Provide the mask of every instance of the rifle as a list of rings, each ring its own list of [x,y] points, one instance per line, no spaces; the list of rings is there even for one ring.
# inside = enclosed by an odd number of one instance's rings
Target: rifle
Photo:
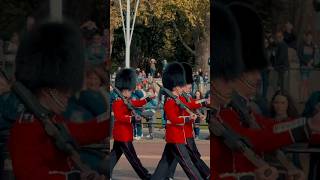
[[[269,166],[264,160],[251,149],[251,147],[246,139],[240,136],[225,124],[221,122],[216,119],[215,115],[211,115],[210,118],[209,129],[211,133],[218,137],[224,138],[223,139],[223,143],[227,146],[232,150],[236,150],[242,153],[254,166],[258,167]],[[264,174],[267,178],[273,174],[273,169],[269,168],[265,170]]]
[[[231,106],[232,106],[239,111],[240,117],[241,117],[243,122],[253,129],[261,129],[261,127],[255,120],[253,116],[246,108],[246,106],[242,105],[240,101],[238,93],[237,95],[236,93],[232,101]],[[294,165],[286,156],[281,150],[276,150],[275,153],[276,159],[278,159],[281,164],[286,168],[288,172],[300,172],[301,170]],[[295,178],[298,179],[300,178],[301,174],[294,174]]]
[[[185,98],[187,102],[191,102],[190,98],[189,98],[187,93],[183,92],[182,95],[183,97],[184,95],[184,99]],[[196,115],[199,117],[205,117],[200,111],[199,109],[196,109]],[[200,125],[200,123],[195,123],[196,125]],[[202,101],[204,100],[199,100]]]
[[[170,98],[174,99],[175,103],[181,108],[187,111],[190,115],[194,114],[198,114],[195,112],[183,103],[178,97],[178,96],[173,95],[171,91],[165,88],[158,83],[155,83],[161,88],[159,89],[163,91],[162,92],[166,93]]]
[[[118,88],[116,88],[112,83],[111,85],[115,93],[123,100],[125,105],[127,106],[129,110],[131,110],[133,114],[136,117],[134,118],[141,119],[142,116],[137,113],[137,108],[132,105],[130,101],[126,100],[128,99],[124,97]]]
[[[71,137],[68,133],[66,127],[62,124],[58,124],[51,121],[53,113],[43,107],[29,89],[27,89],[21,82],[17,81],[12,84],[11,88],[12,92],[16,94],[17,96],[25,106],[28,109],[32,112],[37,119],[39,119],[43,126],[46,133],[54,140],[57,147],[68,155],[74,163],[77,169],[83,172],[89,172],[96,173],[91,168],[82,162],[79,154],[76,149]],[[8,81],[6,73],[1,70],[0,71],[4,78]]]

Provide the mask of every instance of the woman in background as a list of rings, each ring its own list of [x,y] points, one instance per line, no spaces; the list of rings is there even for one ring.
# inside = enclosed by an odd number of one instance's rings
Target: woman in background
[[[200,125],[201,121],[200,117],[197,117],[194,123],[194,127],[195,139],[197,140],[199,139],[200,131]],[[203,99],[203,97],[200,91],[201,90],[197,90],[194,95],[194,99],[197,101],[198,100]],[[205,113],[200,110],[203,115]]]
[[[298,111],[297,111],[296,107],[295,107],[292,99],[288,93],[284,91],[279,90],[277,91],[276,91],[272,98],[271,102],[270,113],[271,118],[272,118],[278,121],[286,121],[294,119],[298,117],[299,117]]]

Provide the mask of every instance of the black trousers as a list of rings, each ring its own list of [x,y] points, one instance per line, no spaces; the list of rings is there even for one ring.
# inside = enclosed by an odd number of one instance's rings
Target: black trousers
[[[138,158],[133,145],[132,142],[124,142],[114,141],[113,149],[112,150],[110,154],[110,173],[112,177],[112,172],[116,164],[122,155],[123,153],[135,171],[141,179],[145,180],[150,179],[151,174],[149,174],[148,170],[142,166],[140,159]]]
[[[195,142],[194,138],[187,138],[187,144],[186,146],[191,159],[193,163],[200,173],[203,179],[208,179],[208,178],[210,175],[210,169],[206,164],[201,158],[201,154],[199,152]],[[175,159],[174,162],[171,164],[169,172],[167,177],[169,178],[173,178],[178,163]]]
[[[180,165],[190,180],[201,180],[203,179],[197,168],[193,164],[185,144],[175,144],[167,143],[163,152],[162,157],[151,179],[152,180],[162,180],[166,179],[169,172],[169,169],[174,161],[176,160]]]

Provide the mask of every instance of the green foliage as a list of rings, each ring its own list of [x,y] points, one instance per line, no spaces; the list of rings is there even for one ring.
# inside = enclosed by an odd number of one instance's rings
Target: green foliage
[[[195,36],[201,36],[206,29],[205,19],[209,14],[209,0],[200,0],[196,1],[184,0],[176,0],[160,1],[154,0],[144,1],[142,0],[138,10],[136,25],[131,46],[131,66],[146,68],[149,58],[155,58],[159,62],[165,59],[169,61],[184,61],[193,63],[195,59],[194,55],[182,45],[178,33],[180,33],[183,41],[193,50],[195,45],[194,42]],[[118,1],[113,1],[111,4],[111,30],[114,34],[113,48],[112,53],[112,61],[115,70],[117,66],[123,66],[125,57],[125,46],[122,29],[122,25]],[[126,10],[126,3],[122,0],[123,9]],[[161,68],[161,63],[158,63],[158,69]]]

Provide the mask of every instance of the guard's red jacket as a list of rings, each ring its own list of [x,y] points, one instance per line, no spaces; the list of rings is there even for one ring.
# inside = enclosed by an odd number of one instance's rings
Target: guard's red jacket
[[[189,99],[192,101],[188,102],[187,101],[183,96],[180,96],[180,100],[191,109],[193,109],[193,110],[201,108],[203,106],[199,103],[197,103],[195,99],[191,98]],[[192,121],[186,122],[185,125],[185,134],[186,138],[194,138],[194,133],[193,128],[194,120]],[[190,114],[186,111],[184,111],[185,116],[189,116]]]
[[[179,107],[172,98],[168,98],[165,102],[164,107],[164,111],[166,115],[167,120],[166,129],[166,142],[169,143],[182,144],[186,144],[186,139],[187,137],[185,125],[186,123],[186,118],[190,116],[188,112],[185,110]],[[190,108],[191,109],[193,109],[201,107],[201,104],[197,104],[195,101],[191,102],[186,102],[186,101],[185,97],[179,96],[180,101]],[[190,120],[191,126],[192,127],[193,120]],[[191,133],[192,135],[192,130]]]
[[[230,108],[221,110],[219,114],[220,116],[219,120],[225,123],[230,128],[237,133],[242,136],[248,139],[252,146],[255,152],[261,155],[265,152],[271,152],[283,146],[291,144],[294,142],[291,136],[289,131],[283,132],[276,135],[273,131],[273,127],[276,123],[272,120],[261,116],[256,114],[254,115],[257,122],[263,129],[252,129],[242,126],[240,119],[236,111]],[[243,173],[252,173],[256,168],[242,153],[238,152],[233,152],[224,144],[222,140],[217,137],[211,137],[211,179],[216,180],[236,180],[232,176],[236,174]],[[226,175],[223,179],[221,175]]]
[[[67,175],[72,169],[74,167],[72,162],[64,152],[58,150],[52,139],[46,133],[41,122],[38,120],[33,118],[26,122],[19,120],[15,123],[11,130],[9,141],[9,150],[11,155],[14,174],[18,180],[67,180]],[[97,143],[107,137],[108,131],[108,124],[109,122],[104,119],[104,121],[93,120],[82,123],[67,122],[65,123],[70,133],[70,134],[79,145],[83,145]],[[65,122],[61,116],[56,115],[52,120],[56,122]]]
[[[114,101],[112,105],[112,109],[114,113],[114,117],[115,121],[114,122],[113,133],[113,137],[115,141],[126,142],[132,142],[133,140],[133,127],[131,123],[132,112],[128,108],[127,106],[121,98],[118,98],[118,99]],[[131,100],[131,104],[136,107],[140,107],[144,106],[147,102],[146,98],[141,100]]]

